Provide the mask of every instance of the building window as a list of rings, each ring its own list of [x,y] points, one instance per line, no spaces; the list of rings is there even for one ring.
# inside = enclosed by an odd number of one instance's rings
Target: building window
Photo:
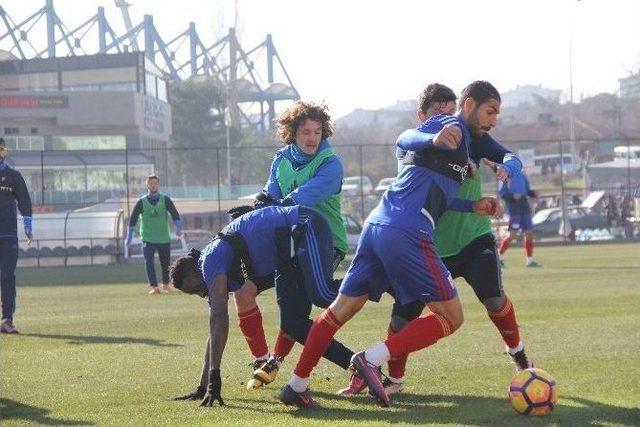
[[[55,150],[112,150],[125,149],[126,145],[126,137],[123,135],[119,135],[115,136],[56,136],[52,137],[52,148]]]
[[[19,135],[19,128],[15,127],[5,127],[4,130],[4,134],[7,135]]]
[[[21,151],[35,151],[44,149],[44,138],[41,136],[7,136],[4,138],[8,149],[12,150]]]
[[[39,131],[38,132],[38,128],[32,127],[31,130],[31,135],[38,135]]]

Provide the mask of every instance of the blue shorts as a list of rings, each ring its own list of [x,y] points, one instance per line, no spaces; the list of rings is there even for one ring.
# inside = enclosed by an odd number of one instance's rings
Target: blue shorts
[[[435,252],[431,237],[428,233],[421,231],[399,229],[384,225],[365,224],[359,240],[355,255],[340,288],[340,294],[354,297],[368,294],[370,300],[378,302],[383,292],[391,290],[400,304],[407,304],[414,301],[431,302],[450,300],[458,294],[449,272]]]
[[[523,214],[510,215],[508,229],[511,231],[528,231],[533,229],[532,218],[530,213]]]

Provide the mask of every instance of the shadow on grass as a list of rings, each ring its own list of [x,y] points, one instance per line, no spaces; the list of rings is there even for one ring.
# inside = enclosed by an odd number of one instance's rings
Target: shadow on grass
[[[101,336],[77,335],[47,334],[26,333],[20,335],[25,336],[52,339],[68,340],[68,344],[82,345],[83,344],[140,344],[161,347],[182,347],[182,345],[173,343],[165,342],[161,340],[146,338],[123,337]]]
[[[24,404],[10,399],[0,398],[0,420],[12,420],[17,422],[34,423],[38,425],[94,425],[94,423],[86,421],[61,419],[53,418],[49,416],[50,410],[45,408],[41,408]]]
[[[392,407],[387,409],[377,407],[372,398],[363,395],[350,400],[352,408],[330,408],[327,401],[344,402],[344,398],[333,394],[319,392],[314,394],[326,408],[316,410],[293,409],[291,416],[319,420],[353,420],[356,424],[371,421],[386,421],[392,423],[425,424],[434,423],[461,425],[519,425],[523,424],[538,425],[558,424],[573,425],[594,425],[605,424],[635,425],[640,418],[640,409],[619,407],[576,397],[562,396],[559,405],[553,413],[547,416],[527,418],[517,414],[510,408],[507,398],[454,395],[428,395],[400,394],[393,396]],[[562,402],[571,401],[572,406],[568,406]]]

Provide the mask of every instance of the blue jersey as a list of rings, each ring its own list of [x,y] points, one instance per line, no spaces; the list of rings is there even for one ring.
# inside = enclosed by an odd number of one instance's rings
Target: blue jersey
[[[509,215],[513,216],[516,215],[531,214],[530,206],[527,197],[535,197],[535,193],[531,189],[528,181],[525,175],[523,173],[512,176],[508,183],[500,182],[499,184],[498,191],[500,196],[505,202]],[[515,195],[520,196],[516,201]]]
[[[16,205],[25,220],[25,224],[30,227],[30,223],[32,212],[31,200],[24,180],[21,174],[16,170],[8,165],[4,161],[0,161],[0,238],[17,238],[17,220]]]
[[[397,142],[399,148],[407,151],[413,157],[423,154],[425,158],[430,157],[439,157],[441,167],[448,169],[449,176],[428,167],[419,166],[419,161],[407,165],[400,173],[396,180],[386,191],[377,207],[372,211],[366,221],[371,224],[390,225],[397,228],[418,230],[433,231],[435,224],[444,211],[448,209],[464,211],[471,211],[472,202],[455,199],[460,181],[464,178],[471,142],[470,131],[462,119],[457,116],[438,115],[432,117],[422,124],[419,131],[429,136],[420,142],[411,141],[407,143],[401,136]],[[448,124],[458,126],[462,131],[462,140],[456,150],[433,146],[433,137]],[[460,179],[454,178],[455,174],[459,175]],[[446,160],[456,158],[456,161]]]
[[[222,232],[236,232],[240,234],[246,243],[252,265],[253,274],[257,277],[264,277],[274,272],[278,264],[278,255],[276,230],[284,228],[291,229],[298,221],[299,206],[282,207],[278,206],[270,206],[250,212],[237,218],[224,228]],[[213,282],[214,277],[219,274],[228,273],[235,256],[230,244],[222,239],[215,239],[204,248],[199,259],[199,264],[205,283],[209,287]],[[243,284],[229,279],[228,288],[230,292],[237,290]]]

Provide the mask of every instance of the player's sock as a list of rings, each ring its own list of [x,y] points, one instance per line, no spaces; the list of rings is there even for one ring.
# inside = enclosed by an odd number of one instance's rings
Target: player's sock
[[[532,260],[534,247],[534,243],[533,238],[529,238],[529,237],[525,235],[524,240],[524,244],[526,252],[527,258]]]
[[[502,240],[499,246],[499,253],[500,255],[504,254],[509,247],[511,242],[510,241],[508,238],[506,238]]]
[[[335,333],[339,330],[342,325],[333,314],[330,309],[327,309],[319,315],[313,323],[306,340],[305,346],[294,371],[297,376],[303,378],[308,378],[311,372],[318,362],[321,357],[326,351],[332,340]]]
[[[365,351],[365,359],[372,364],[376,366],[380,366],[385,362],[389,361],[390,357],[389,351],[387,347],[383,341],[375,346]]]
[[[449,335],[453,332],[453,327],[449,321],[444,317],[435,313],[431,313],[425,316],[420,317],[408,323],[402,330],[385,340],[385,343],[389,351],[391,357],[396,357],[416,351],[427,347],[435,343],[440,339]]]
[[[510,348],[516,348],[520,342],[519,328],[517,322],[515,312],[513,305],[507,296],[506,296],[502,307],[495,311],[488,311],[489,316],[501,335],[505,343]]]
[[[274,356],[282,360],[289,354],[295,344],[295,340],[290,338],[280,329],[275,345],[274,350]]]
[[[400,379],[404,377],[408,356],[408,354],[404,354],[397,357],[391,357],[388,362],[389,377]],[[390,327],[388,330],[387,339],[396,333]]]
[[[304,378],[299,377],[299,376],[294,373],[288,383],[292,388],[292,389],[298,393],[301,393],[308,389],[309,385],[309,382],[308,377]]]
[[[238,313],[238,324],[247,342],[251,352],[254,357],[258,358],[262,357],[266,354],[268,358],[268,346],[266,340],[262,323],[262,318],[260,310],[258,306],[257,306],[243,313]]]

